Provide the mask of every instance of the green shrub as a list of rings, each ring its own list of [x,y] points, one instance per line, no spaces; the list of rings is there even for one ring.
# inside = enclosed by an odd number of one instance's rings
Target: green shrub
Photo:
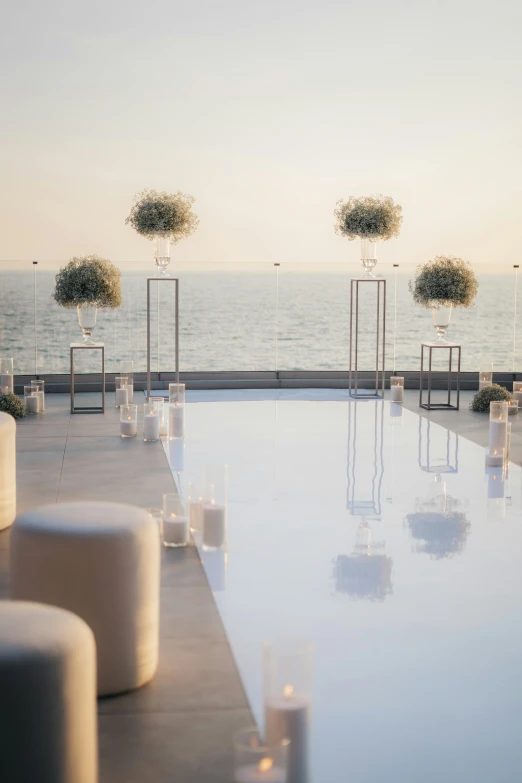
[[[4,412],[10,415],[15,419],[19,419],[25,416],[23,401],[15,394],[11,392],[0,393],[0,411]]]
[[[511,393],[505,388],[497,384],[492,384],[494,385],[483,387],[474,397],[470,405],[470,410],[477,412],[489,412],[491,401],[509,401],[511,398]]]

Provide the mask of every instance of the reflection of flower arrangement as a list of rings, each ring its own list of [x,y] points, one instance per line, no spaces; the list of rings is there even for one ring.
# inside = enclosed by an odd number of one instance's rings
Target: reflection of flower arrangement
[[[407,515],[406,519],[413,538],[422,542],[415,547],[416,551],[429,554],[436,559],[441,559],[445,557],[450,557],[461,552],[464,548],[471,525],[467,519],[465,513],[448,509],[446,513],[441,513],[437,511],[427,511],[423,510]],[[455,505],[459,502],[454,500]]]
[[[371,532],[367,522],[363,521],[358,528],[353,555],[339,555],[334,561],[333,577],[335,581],[337,591],[347,594],[356,599],[383,600],[388,595],[392,593],[391,577],[393,562],[391,558],[383,554],[372,554],[372,549],[384,550],[384,542],[372,544]]]
[[[190,210],[195,200],[192,196],[178,192],[174,194],[152,190],[145,190],[137,194],[135,203],[126,221],[141,235],[151,240],[158,235],[168,237],[173,244],[177,244],[180,240],[191,235],[197,228],[200,219]]]
[[[410,291],[416,304],[429,308],[437,305],[441,306],[470,307],[478,291],[478,283],[469,263],[459,258],[448,256],[439,256],[418,267],[414,279],[409,282]]]
[[[470,409],[475,412],[488,412],[490,409],[490,405],[491,401],[507,401],[511,400],[511,394],[506,388],[496,384],[491,384],[493,385],[483,387],[477,394],[475,394],[470,404]]]
[[[67,308],[72,308],[83,305],[95,305],[101,308],[109,308],[114,309],[121,306],[121,285],[119,269],[109,261],[94,255],[84,257],[73,258],[56,274],[56,284],[53,296],[58,304]]]
[[[334,212],[336,219],[335,231],[351,240],[360,237],[370,238],[375,241],[388,239],[398,236],[402,220],[402,207],[394,203],[392,197],[376,196],[370,196],[361,198],[349,197],[345,203],[341,200],[337,203],[337,207]]]
[[[383,555],[372,555],[368,554],[360,555],[355,554],[351,555],[339,555],[334,561],[333,575],[336,585],[336,590],[347,594],[356,599],[384,600],[386,596],[392,593],[391,575],[393,562],[390,557]]]

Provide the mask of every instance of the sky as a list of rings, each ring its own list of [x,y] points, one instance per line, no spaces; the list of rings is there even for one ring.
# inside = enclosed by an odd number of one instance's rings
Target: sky
[[[124,223],[136,193],[146,188],[193,194],[200,223],[197,233],[175,246],[172,259],[190,262],[337,262],[359,259],[359,246],[335,234],[333,212],[338,199],[373,194],[389,195],[404,208],[400,238],[383,243],[378,256],[383,263],[421,263],[439,254],[459,255],[472,263],[507,267],[522,260],[518,233],[522,208],[522,46],[522,4],[516,0],[314,0],[146,0],[91,0],[27,0],[4,8],[0,44],[1,85],[0,159],[3,185],[0,191],[0,260],[57,260],[96,252],[122,267],[151,262],[153,245]]]

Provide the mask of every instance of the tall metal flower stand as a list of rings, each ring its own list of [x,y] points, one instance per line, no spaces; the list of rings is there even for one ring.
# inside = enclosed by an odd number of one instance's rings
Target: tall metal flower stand
[[[159,277],[151,277],[147,278],[147,400],[150,399],[151,393],[151,282],[169,282],[175,284],[175,293],[174,297],[175,301],[175,373],[176,383],[179,383],[179,278],[161,276]]]
[[[349,393],[352,398],[361,399],[384,398],[385,378],[385,345],[386,323],[386,280],[379,278],[369,278],[351,278],[350,301],[350,342],[349,365]],[[370,370],[372,379],[371,388],[359,389],[359,375],[360,331],[361,327],[360,318],[360,287],[364,284],[370,284],[374,286],[376,317],[375,323],[376,331],[375,356],[375,368]],[[363,327],[367,328],[370,325],[365,323]]]

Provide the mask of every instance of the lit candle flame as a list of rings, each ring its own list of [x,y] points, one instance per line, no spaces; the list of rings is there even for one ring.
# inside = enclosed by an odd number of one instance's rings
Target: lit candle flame
[[[294,687],[291,685],[285,685],[283,689],[283,694],[284,698],[289,698],[293,696],[294,691]]]
[[[265,758],[261,759],[258,766],[258,770],[261,772],[265,772],[269,770],[273,767],[273,760],[270,758]]]

